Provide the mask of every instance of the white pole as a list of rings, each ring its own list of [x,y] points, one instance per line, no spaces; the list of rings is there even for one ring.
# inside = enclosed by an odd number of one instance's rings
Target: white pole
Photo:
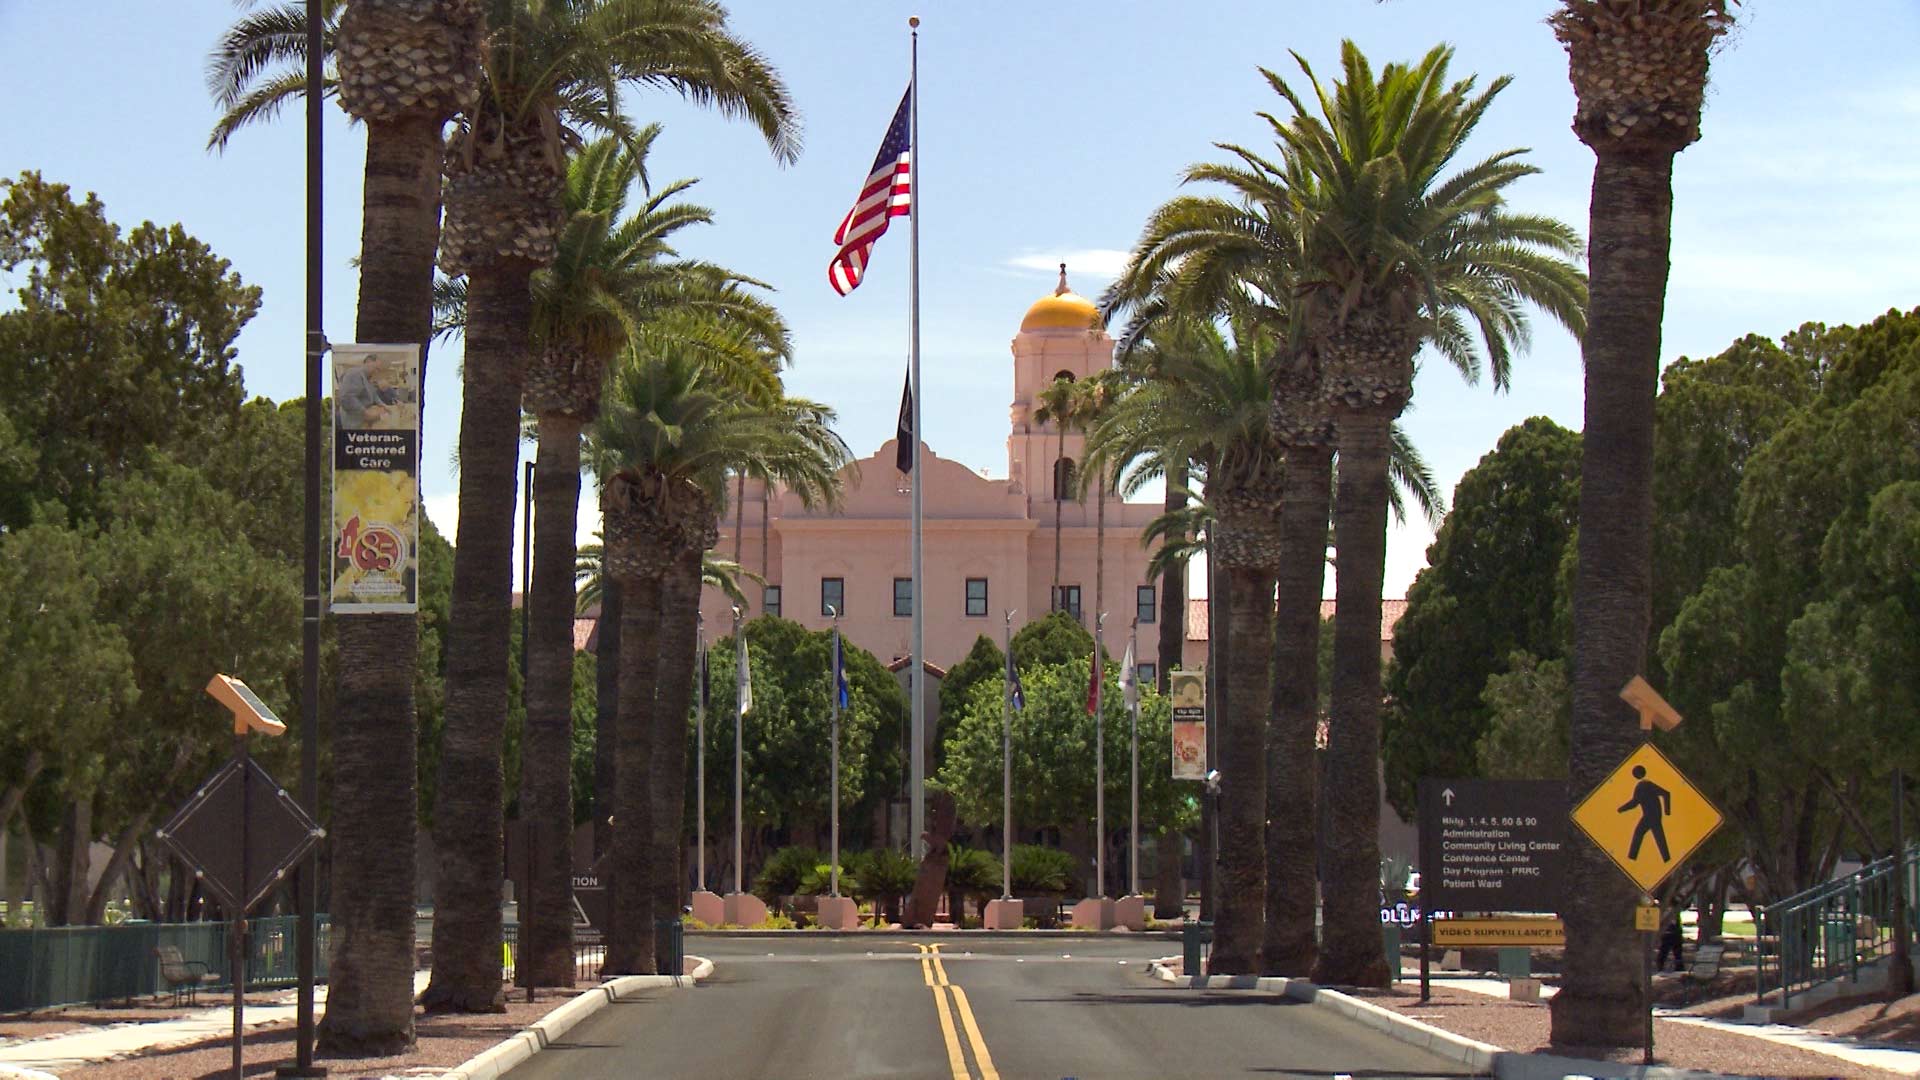
[[[698,616],[699,649],[696,694],[696,854],[698,890],[704,891],[708,888],[707,882],[704,838],[705,812],[704,723],[706,709],[707,675],[707,652],[704,640],[704,614]]]
[[[1096,618],[1095,648],[1093,655],[1094,705],[1096,760],[1096,871],[1098,885],[1095,896],[1105,899],[1106,881],[1104,874],[1104,748],[1103,725],[1103,681],[1100,670],[1100,658],[1103,626],[1106,612],[1099,612]]]
[[[1011,853],[1014,842],[1013,823],[1011,808],[1011,723],[1014,662],[1011,642],[1012,638],[1011,621],[1016,609],[1008,609],[1005,614],[1005,635],[1008,670],[1004,677],[1003,704],[1003,900],[1011,900]]]
[[[917,859],[925,856],[925,769],[926,747],[924,674],[925,662],[923,570],[922,547],[924,467],[922,457],[922,385],[920,367],[919,282],[919,216],[923,188],[918,144],[917,47],[917,17],[911,19],[910,91],[912,98],[909,145],[909,159],[911,172],[909,297],[910,303],[910,376],[912,384],[913,471],[911,481],[912,645],[908,686],[911,699],[910,835],[912,855]]]
[[[842,662],[841,654],[842,646],[838,625],[838,611],[828,607],[833,619],[832,655],[829,694],[831,705],[831,810],[830,897],[839,897],[840,854],[839,850],[840,740],[840,695],[839,690]]]
[[[743,714],[738,705],[746,684],[747,672],[744,661],[747,654],[739,636],[743,633],[740,608],[736,606],[733,610],[733,625],[736,642],[736,655],[741,662],[736,662],[736,699],[734,741],[735,745],[734,768],[734,894],[742,893],[743,869]]]
[[[1131,746],[1131,813],[1129,862],[1130,872],[1130,896],[1140,896],[1139,871],[1139,715],[1137,661],[1133,672],[1122,672],[1123,679],[1133,679],[1133,700],[1129,702]],[[1129,655],[1137,657],[1137,617],[1134,629],[1130,635]]]

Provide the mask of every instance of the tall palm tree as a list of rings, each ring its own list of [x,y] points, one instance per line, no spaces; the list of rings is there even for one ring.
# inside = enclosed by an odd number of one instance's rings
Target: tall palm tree
[[[650,195],[635,216],[624,217],[628,194],[645,179],[645,156],[660,129],[655,124],[641,130],[631,146],[606,138],[587,146],[569,165],[565,199],[568,213],[554,265],[534,276],[534,338],[539,351],[528,375],[524,406],[536,416],[538,455],[528,657],[527,714],[522,776],[522,813],[541,840],[533,844],[533,904],[522,909],[522,955],[515,974],[521,986],[571,985],[574,971],[569,878],[572,628],[582,429],[595,417],[607,363],[629,337],[649,325],[655,333],[683,335],[697,348],[729,343],[735,336],[717,332],[710,322],[685,317],[696,310],[747,329],[754,341],[743,362],[757,365],[786,358],[790,337],[777,312],[744,287],[756,284],[713,265],[678,258],[669,241],[681,227],[712,221],[707,208],[672,201],[694,182],[679,180]]]
[[[1264,711],[1248,707],[1266,697],[1272,612],[1273,567],[1277,561],[1280,455],[1266,427],[1267,396],[1263,349],[1269,347],[1252,328],[1231,339],[1209,326],[1195,333],[1197,348],[1165,360],[1165,374],[1121,398],[1090,439],[1102,459],[1134,461],[1134,484],[1163,471],[1166,460],[1192,460],[1206,471],[1206,499],[1214,514],[1212,558],[1233,582],[1226,631],[1234,646],[1223,674],[1230,685],[1228,710],[1218,717],[1223,796],[1219,861],[1221,882],[1210,971],[1248,973],[1258,971],[1264,889],[1263,829],[1266,816],[1264,736]]]
[[[343,616],[337,620],[338,676],[332,735],[336,783],[329,826],[334,903],[329,1005],[318,1027],[319,1044],[325,1054],[388,1054],[412,1045],[416,788],[414,679],[418,644],[417,615],[382,614]],[[481,22],[476,0],[355,0],[349,5],[327,2],[324,42],[337,71],[328,88],[367,130],[356,340],[372,342],[429,342],[444,124],[474,101]],[[208,82],[225,111],[209,143],[220,148],[239,127],[271,117],[282,102],[305,93],[305,7],[291,3],[244,16],[219,42],[209,62]]]
[[[1032,416],[1036,422],[1055,425],[1059,449],[1056,455],[1051,478],[1055,508],[1054,543],[1054,559],[1050,599],[1050,607],[1057,610],[1062,608],[1061,575],[1063,547],[1063,513],[1064,503],[1077,478],[1065,465],[1064,441],[1069,430],[1079,427],[1081,400],[1073,377],[1064,373],[1037,394],[1037,405]]]
[[[1507,386],[1510,356],[1529,341],[1526,304],[1533,304],[1576,334],[1584,331],[1585,281],[1570,259],[1580,250],[1574,230],[1549,218],[1511,212],[1504,201],[1507,187],[1538,170],[1518,160],[1525,151],[1505,150],[1444,176],[1507,77],[1476,94],[1473,77],[1447,83],[1451,49],[1438,46],[1413,65],[1390,64],[1376,75],[1356,45],[1342,47],[1342,78],[1325,88],[1300,59],[1321,114],[1315,114],[1278,74],[1262,72],[1293,112],[1289,119],[1268,118],[1286,164],[1231,146],[1239,164],[1194,170],[1198,178],[1284,189],[1297,238],[1299,273],[1295,297],[1307,342],[1322,367],[1319,384],[1334,425],[1340,462],[1334,495],[1337,590],[1333,707],[1324,804],[1333,834],[1343,837],[1324,860],[1324,894],[1347,899],[1327,909],[1314,978],[1334,984],[1384,986],[1390,978],[1379,945],[1375,904],[1378,882],[1380,652],[1378,634],[1386,533],[1392,424],[1411,398],[1416,356],[1426,341],[1471,381],[1479,375],[1483,350],[1498,389]]]
[[[838,496],[839,471],[852,457],[830,428],[832,411],[813,403],[783,397],[770,367],[757,386],[730,382],[690,349],[666,342],[660,349],[632,349],[615,373],[597,435],[606,495],[607,568],[621,583],[624,619],[616,759],[619,817],[614,833],[614,916],[606,963],[608,974],[645,973],[655,968],[652,926],[660,867],[649,790],[662,713],[669,712],[671,701],[656,701],[656,689],[692,680],[692,649],[664,654],[651,646],[665,614],[661,600],[677,567],[698,566],[697,556],[715,540],[729,469],[749,468],[773,477],[810,504],[832,503]],[[679,746],[684,746],[685,708],[668,715]],[[649,818],[646,829],[630,827],[629,820]]]
[[[441,769],[434,818],[437,861],[433,972],[421,1002],[430,1010],[497,1011],[503,1006],[497,959],[502,920],[494,892],[501,875],[502,782],[499,757],[505,708],[513,507],[501,494],[515,490],[520,408],[533,322],[532,276],[553,260],[563,219],[564,157],[579,142],[575,129],[594,128],[629,138],[634,135],[619,108],[624,84],[662,85],[756,125],[782,161],[798,152],[796,121],[786,88],[762,56],[728,30],[724,6],[704,0],[484,0],[488,32],[481,93],[453,136],[445,169],[448,212],[441,261],[448,274],[467,276],[468,311],[459,456],[460,486]]]
[[[1577,101],[1574,130],[1596,155],[1590,207],[1591,328],[1583,339],[1585,413],[1574,625],[1569,791],[1589,791],[1628,753],[1638,737],[1617,692],[1644,665],[1650,614],[1653,421],[1671,235],[1672,171],[1675,155],[1698,139],[1711,51],[1732,25],[1734,0],[1630,0],[1624,3],[1566,0],[1548,20],[1566,49]],[[1554,1039],[1629,1046],[1641,1038],[1649,989],[1636,966],[1618,960],[1636,946],[1626,914],[1636,895],[1604,858],[1586,845],[1576,845],[1568,860],[1567,949],[1563,988],[1551,1007]]]

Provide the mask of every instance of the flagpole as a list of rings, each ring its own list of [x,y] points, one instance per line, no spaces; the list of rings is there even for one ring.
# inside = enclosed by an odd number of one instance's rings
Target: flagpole
[[[746,665],[748,654],[742,638],[741,611],[736,605],[733,609],[733,627],[736,640],[736,703],[734,733],[734,894],[742,894],[743,868],[743,711],[740,707],[748,675]]]
[[[1129,861],[1130,873],[1130,885],[1129,896],[1141,896],[1139,880],[1139,711],[1137,669],[1137,659],[1129,670],[1122,673],[1123,679],[1130,680],[1133,688],[1128,702],[1131,744],[1131,812]],[[1128,658],[1137,658],[1137,617],[1130,635]]]
[[[1093,666],[1096,761],[1096,870],[1098,885],[1095,895],[1102,899],[1106,898],[1106,880],[1104,874],[1105,835],[1104,830],[1104,747],[1103,724],[1103,683],[1100,660],[1103,625],[1107,613],[1099,612],[1096,619],[1095,645],[1092,661]]]
[[[1011,724],[1014,665],[1011,624],[1015,609],[1008,609],[1005,614],[1005,635],[1008,670],[1003,695],[1003,900],[1011,900],[1011,859],[1014,840],[1011,803]]]
[[[910,363],[912,398],[913,471],[911,481],[912,646],[908,686],[911,702],[910,834],[912,855],[917,859],[925,856],[925,768],[926,746],[924,677],[925,663],[923,566],[922,549],[924,472],[922,458],[922,391],[920,365],[919,220],[923,189],[918,146],[917,36],[918,16],[910,18],[910,85],[911,107],[909,154],[913,192],[909,209],[910,243],[909,297]]]
[[[829,611],[833,619],[832,660],[829,693],[831,704],[831,812],[830,897],[839,897],[840,855],[839,851],[840,761],[840,690],[842,659],[841,654],[842,645],[838,624],[839,612],[830,606]]]
[[[700,613],[697,617],[699,645],[699,664],[696,676],[696,807],[697,892],[707,890],[706,866],[704,838],[705,808],[704,725],[707,688],[707,653],[704,641],[704,615]]]

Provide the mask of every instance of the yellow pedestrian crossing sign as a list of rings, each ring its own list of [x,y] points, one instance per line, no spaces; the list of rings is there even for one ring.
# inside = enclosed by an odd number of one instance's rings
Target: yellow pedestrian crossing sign
[[[1651,744],[1642,744],[1575,807],[1571,816],[1576,826],[1605,851],[1642,890],[1650,892],[1722,825],[1723,815]]]

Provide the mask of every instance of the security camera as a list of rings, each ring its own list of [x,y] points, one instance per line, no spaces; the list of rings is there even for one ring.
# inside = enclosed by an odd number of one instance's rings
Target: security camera
[[[1221,773],[1216,769],[1207,772],[1204,778],[1205,787],[1208,792],[1217,794],[1220,789]]]

